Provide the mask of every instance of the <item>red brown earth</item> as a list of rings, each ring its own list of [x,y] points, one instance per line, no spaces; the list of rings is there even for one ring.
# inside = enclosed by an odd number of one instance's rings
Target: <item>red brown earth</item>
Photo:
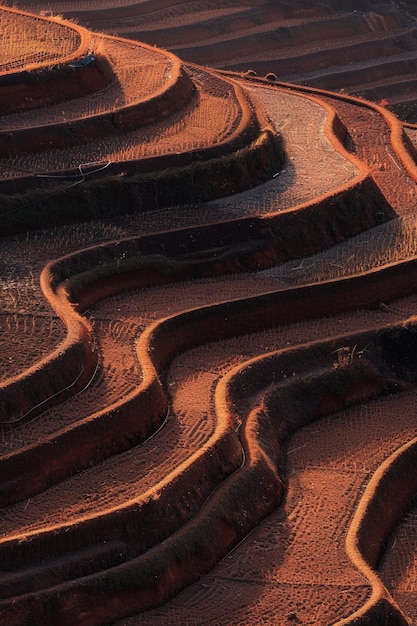
[[[70,100],[45,102],[2,117],[0,140],[1,289],[1,465],[0,614],[4,624],[340,624],[417,624],[416,551],[416,432],[414,403],[416,379],[416,130],[380,106],[342,94],[199,67],[146,44],[95,34],[68,24],[71,53],[89,62],[79,65],[57,55],[48,69],[50,92],[58,97],[79,68],[103,68],[106,87],[95,85]],[[47,81],[42,64],[30,66],[26,56],[15,69],[18,86]],[[2,24],[42,22],[41,18],[2,8]],[[88,50],[80,48],[81,34],[91,43]],[[45,19],[44,38],[53,26]]]
[[[417,10],[414,0],[322,0],[318,3],[307,0],[193,0],[186,2],[175,0],[120,1],[104,0],[97,2],[81,0],[21,0],[18,6],[35,12],[52,11],[80,21],[92,29],[138,40],[170,50],[183,59],[212,67],[244,72],[250,70],[260,75],[275,74],[279,80],[358,95],[376,102],[382,102],[403,119],[413,122],[417,121],[415,74],[417,70]]]

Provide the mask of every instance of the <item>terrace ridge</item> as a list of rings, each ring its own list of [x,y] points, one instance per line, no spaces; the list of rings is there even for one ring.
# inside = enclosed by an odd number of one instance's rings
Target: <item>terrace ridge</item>
[[[46,104],[63,102],[66,98],[80,96],[98,91],[108,85],[112,78],[112,74],[107,64],[91,54],[90,48],[92,36],[90,32],[79,25],[63,21],[57,21],[52,18],[37,16],[12,8],[1,7],[1,14],[8,20],[24,20],[24,24],[33,20],[43,23],[45,32],[54,27],[71,33],[75,38],[73,49],[66,54],[61,55],[57,52],[55,57],[42,60],[42,56],[37,62],[27,64],[24,59],[19,62],[20,67],[0,67],[0,90],[1,96],[0,115],[8,114],[17,111],[31,111]],[[59,38],[65,41],[65,37]]]
[[[367,431],[370,454],[367,469],[358,469],[339,441],[332,446],[332,484],[313,492],[322,459],[311,452],[333,423],[341,427],[352,424],[354,412],[413,394],[417,380],[415,296],[417,292],[417,263],[412,234],[404,225],[417,209],[416,149],[405,125],[384,107],[347,95],[234,72],[219,72],[177,60],[171,53],[154,52],[172,68],[159,82],[165,105],[156,112],[154,91],[142,99],[149,106],[149,118],[141,120],[139,97],[118,131],[137,124],[150,152],[126,160],[107,136],[108,164],[85,157],[95,179],[90,184],[80,164],[78,177],[58,186],[33,189],[35,174],[8,176],[4,158],[0,217],[3,221],[1,249],[4,318],[53,316],[64,330],[39,359],[33,334],[33,355],[7,379],[7,365],[0,388],[0,501],[2,521],[0,544],[0,616],[6,624],[54,624],[155,623],[196,622],[217,595],[203,577],[197,602],[168,601],[214,568],[228,589],[241,580],[258,594],[286,580],[285,594],[276,593],[274,602],[293,601],[296,609],[269,606],[278,620],[295,621],[300,610],[311,618],[315,610],[309,594],[300,602],[300,588],[322,592],[326,623],[406,626],[406,613],[378,574],[379,558],[416,489],[416,480],[403,480],[415,465],[415,419],[405,420],[390,447]],[[321,538],[314,509],[328,512],[324,527],[331,550],[341,560],[330,585],[320,570],[313,582],[290,570],[298,542],[306,566],[310,550]],[[253,576],[259,557],[254,557],[246,578],[238,573],[240,542],[261,536],[270,516],[279,557],[268,542],[259,545],[275,562]],[[379,265],[361,263],[356,247],[378,241],[383,237],[384,256]],[[77,169],[69,157],[76,144],[61,150],[68,160],[59,170],[45,167],[45,175],[73,176]],[[298,505],[308,504],[304,519],[285,509],[305,483]],[[261,601],[249,595],[247,619],[256,625]],[[179,85],[184,97],[176,111],[167,85]],[[105,36],[115,60],[118,46],[141,46]],[[232,601],[222,617],[230,623],[241,623]],[[409,237],[409,253],[396,253],[396,238]],[[26,169],[31,159],[17,147],[16,158]],[[335,502],[343,513],[343,523],[329,511]],[[33,154],[49,163],[53,150]],[[80,118],[80,138],[91,120]],[[385,429],[394,420],[380,416]],[[336,486],[346,480],[347,488],[337,493]],[[309,539],[304,526],[315,523]],[[155,74],[165,65],[156,63]]]

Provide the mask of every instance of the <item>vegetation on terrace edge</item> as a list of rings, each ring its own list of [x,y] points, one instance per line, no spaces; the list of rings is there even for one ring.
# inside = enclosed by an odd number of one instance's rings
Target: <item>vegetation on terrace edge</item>
[[[283,497],[282,446],[288,433],[316,419],[357,402],[414,386],[417,377],[414,359],[416,329],[414,320],[397,320],[394,325],[385,321],[374,330],[354,331],[287,350],[259,354],[254,368],[243,350],[239,365],[216,386],[214,401],[217,419],[226,432],[214,445],[213,464],[208,471],[209,444],[198,450],[201,460],[194,457],[152,489],[110,509],[75,518],[73,509],[69,523],[31,527],[27,533],[6,534],[0,543],[4,568],[0,590],[0,616],[11,626],[27,622],[73,624],[80,621],[98,625],[162,603],[211,567],[281,502]],[[263,126],[257,139],[238,152],[148,174],[80,181],[3,198],[9,232],[51,225],[64,221],[116,215],[174,203],[208,199],[240,190],[235,180],[261,181],[276,173],[284,158],[282,136]],[[248,292],[239,299],[211,303],[150,322],[140,337],[139,357],[152,359],[154,379],[162,389],[170,360],[195,345],[240,335],[245,343],[250,333],[293,322],[363,307],[380,305],[381,289],[387,299],[416,291],[416,263],[401,263],[378,271],[301,287],[291,287],[252,297]],[[159,282],[172,279],[173,254],[155,259],[155,253],[170,239],[183,255],[196,255],[198,270],[209,276],[273,266],[280,261],[280,250],[273,249],[270,238],[283,232],[279,218],[262,231],[262,241],[248,243],[248,230],[226,222],[199,229],[200,247],[185,229],[157,235],[149,242],[154,256],[134,258],[126,254],[125,263],[119,263],[119,242],[78,251],[57,262],[57,273],[48,277],[74,315],[78,306],[93,305],[95,300],[141,283],[141,270],[151,284],[157,270]],[[12,497],[29,499],[21,503],[24,518],[38,508],[30,496],[69,476],[65,472],[94,473],[106,454],[115,455],[122,428],[132,427],[122,444],[137,445],[145,411],[138,405],[119,412],[120,404],[111,419],[104,449],[103,422],[90,415],[31,446],[0,460],[7,489],[5,518],[13,512]],[[386,218],[393,210],[364,166],[361,178],[318,199],[298,220],[285,251],[290,255],[306,252],[304,242],[324,247],[375,222],[377,212]],[[363,554],[355,555],[350,544],[348,554],[364,576],[374,604],[359,607],[360,618],[347,618],[345,623],[404,624],[403,615],[372,576],[377,563],[369,544],[379,553],[387,539],[387,528],[394,526],[411,491],[416,489],[415,459],[406,458],[402,465],[414,481],[400,482],[395,491],[383,489],[367,503],[378,512],[378,533],[369,510],[352,543],[359,539]],[[143,400],[151,419],[151,435],[166,414],[166,402],[147,397]],[[220,229],[231,230],[232,245],[221,251],[203,247],[208,229],[218,245]],[[80,353],[59,353],[64,363],[79,366]],[[246,375],[253,394],[235,382]],[[347,346],[350,354],[345,363],[338,356]],[[62,445],[63,434],[72,436],[73,445]],[[36,234],[27,233],[27,239],[36,247]],[[131,283],[123,281],[123,273],[134,275]],[[32,391],[37,402],[44,386]],[[144,241],[137,240],[138,251],[143,255]],[[10,423],[3,422],[3,436],[7,436]],[[186,278],[193,279],[190,258]],[[245,393],[247,402],[235,411]],[[135,326],[143,323],[136,311]],[[76,446],[80,426],[84,435]],[[247,493],[254,495],[247,507]],[[84,391],[73,387],[74,396]],[[62,454],[56,454],[59,440]],[[108,266],[99,266],[108,257]],[[319,169],[318,161],[309,165]],[[61,398],[49,398],[58,404]]]
[[[77,2],[50,3],[46,2],[31,2],[29,6],[35,11],[50,10],[53,5],[70,17],[76,17],[99,31],[109,31],[171,49],[183,59],[212,67],[242,71],[252,68],[262,75],[273,72],[283,81],[350,92],[386,105],[403,118],[412,121],[417,119],[415,100],[417,95],[415,86],[417,29],[416,10],[412,0],[398,2],[369,0],[348,0],[342,3],[328,0],[313,4],[302,0],[231,2],[165,2],[156,1],[141,3],[110,2],[93,5]]]
[[[87,54],[91,39],[91,32],[74,23],[64,20],[61,16],[47,17],[40,17],[15,8],[0,5],[0,15],[2,31],[2,36],[0,40],[0,76],[4,79],[5,75],[26,72],[36,72],[42,69],[49,70],[55,66],[77,61]]]
[[[206,201],[248,189],[267,180],[283,166],[285,156],[282,139],[269,129],[264,129],[257,140],[233,154],[189,164],[182,167],[129,176],[122,175],[95,180],[81,179],[73,182],[36,189],[11,196],[0,193],[0,213],[4,232],[14,232],[62,223],[66,221],[90,219],[116,215],[122,212],[136,212],[176,204],[180,201],[189,204]]]
[[[3,189],[0,198],[0,210],[5,228],[10,232],[40,227],[73,219],[83,219],[106,215],[113,215],[125,210],[132,212],[174,204],[181,200],[190,203],[216,198],[247,189],[268,179],[281,168],[284,160],[284,150],[281,137],[269,125],[263,110],[259,111],[239,85],[231,85],[219,77],[213,87],[219,91],[217,98],[213,96],[213,106],[219,106],[222,82],[232,93],[227,94],[235,99],[234,114],[226,115],[223,124],[229,124],[211,145],[207,145],[198,150],[186,149],[176,153],[171,150],[159,157],[128,161],[122,150],[111,161],[81,166],[74,172],[63,166],[60,171],[46,171],[41,175],[30,175],[7,179],[3,178]],[[168,53],[162,54],[175,62],[176,72],[171,72],[156,94],[153,103],[152,96],[139,102],[126,111],[124,106],[101,119],[83,119],[82,130],[88,135],[90,150],[94,150],[94,142],[103,130],[121,135],[126,131],[145,124],[151,125],[155,122],[170,116],[185,105],[195,87],[177,59]],[[67,65],[63,64],[61,70],[50,77],[43,69],[20,73],[11,84],[3,85],[3,95],[13,108],[16,95],[20,99],[23,87],[31,93],[39,87],[41,97],[25,98],[25,108],[34,109],[42,105],[43,89],[47,88],[46,105],[51,97],[53,102],[67,96],[68,89],[72,89],[73,69],[66,73]],[[22,128],[22,136],[13,149],[24,151],[26,145],[32,145],[34,151],[39,141],[45,153],[41,135],[50,132],[58,133],[62,125],[66,132],[63,141],[81,143],[70,123],[63,122],[60,126],[34,126],[34,136],[31,140],[31,129]],[[176,92],[177,82],[184,97],[178,101]],[[34,20],[49,23],[47,19],[33,16]],[[207,73],[207,80],[213,82],[214,78]],[[145,123],[141,113],[145,105]],[[102,85],[95,85],[93,91],[97,91]],[[2,9],[5,14],[14,13],[6,9]],[[119,115],[125,123],[119,123]],[[108,74],[106,80],[114,78]],[[24,14],[26,20],[31,14]]]

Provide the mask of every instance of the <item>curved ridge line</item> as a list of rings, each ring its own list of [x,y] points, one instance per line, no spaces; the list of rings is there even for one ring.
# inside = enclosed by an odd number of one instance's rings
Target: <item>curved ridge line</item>
[[[298,290],[296,287],[296,292]],[[156,324],[157,324],[157,323],[156,322]]]
[[[332,106],[309,93],[295,94],[301,98],[311,101],[327,111],[327,114],[324,126],[324,130],[326,137],[329,141],[334,149],[343,157],[357,168],[358,172],[357,176],[338,186],[334,189],[328,191],[318,196],[313,199],[290,207],[273,214],[264,214],[262,217],[266,219],[270,219],[275,215],[290,215],[303,209],[307,209],[326,200],[345,192],[363,183],[368,179],[374,183],[369,167],[366,164],[353,154],[348,152],[344,146],[343,139],[346,135],[348,131],[344,124],[339,117],[337,112]],[[287,88],[295,86],[282,83],[274,83],[274,87],[269,84],[259,86],[262,88],[268,88],[272,90],[281,90],[286,92],[295,90]],[[219,73],[227,74],[226,70]],[[417,179],[417,169],[416,171],[416,181]]]
[[[374,110],[382,116],[391,130],[391,144],[397,156],[405,168],[411,179],[417,182],[417,166],[413,158],[411,149],[408,141],[404,140],[404,133],[401,131],[404,124],[393,114],[383,107],[371,101],[348,95],[317,88],[278,81],[274,81],[273,86],[267,79],[260,77],[253,77],[241,73],[224,70],[217,70],[219,73],[246,80],[273,89],[277,87],[290,91],[297,91],[325,96],[333,99],[342,101],[362,107]]]
[[[105,34],[101,34],[101,38],[121,43],[127,43],[146,50],[155,54],[158,53],[160,56],[165,57],[169,60],[174,71],[170,74],[168,82],[168,87],[162,87],[146,99],[139,101],[140,104],[149,104],[157,100],[171,91],[175,91],[176,85],[183,75],[184,63],[175,55],[167,50],[156,48],[146,43]],[[116,115],[120,113],[128,112],[131,107],[136,105],[125,105],[112,113]],[[92,117],[96,120],[96,115]]]
[[[172,110],[168,111],[167,115],[163,115],[160,119],[166,119],[166,117],[176,112],[179,108],[188,103],[195,91],[195,87],[187,73],[186,73],[180,60],[176,58],[177,62],[172,64],[173,70],[166,85],[144,99],[138,99],[134,102],[120,106],[116,109],[111,108],[107,111],[90,114],[87,118],[80,115],[68,121],[60,121],[33,126],[10,128],[0,132],[0,138],[5,142],[10,142],[10,135],[13,134],[14,139],[26,133],[36,133],[56,131],[67,128],[69,124],[76,129],[80,130],[91,122],[108,122],[117,126],[116,130],[123,130],[127,131],[138,128],[142,128],[146,125],[156,123],[159,118],[141,123],[140,117],[143,107],[148,107],[152,105],[156,108],[166,101],[166,105],[173,103]],[[128,116],[133,114],[137,117],[136,121],[133,126]],[[3,149],[2,156],[8,156]],[[138,43],[138,47],[143,47]],[[52,147],[49,145],[48,150]]]
[[[257,149],[267,151],[273,160],[278,162],[277,145],[278,136],[271,127],[261,128],[257,119],[248,117],[248,123],[245,127],[246,120],[241,121],[240,125],[241,133],[234,132],[231,137],[201,148],[185,149],[182,153],[166,152],[162,154],[140,158],[121,160],[115,160],[106,164],[107,174],[115,176],[121,175],[126,177],[128,183],[130,177],[134,184],[136,175],[140,183],[140,177],[155,174],[159,174],[164,170],[172,170],[172,175],[181,175],[186,176],[189,168],[202,162],[199,166],[210,166],[218,169],[220,161],[227,158],[244,161]],[[0,179],[0,188],[4,188],[2,194],[7,193],[8,189],[16,193],[16,188],[23,185],[23,192],[39,189],[39,184],[47,174],[37,175],[30,174],[17,177],[7,177]],[[48,170],[48,176],[55,176],[60,179],[67,178],[80,177],[79,168],[70,168],[62,170]],[[272,164],[264,165],[263,181],[267,180],[266,176],[271,174]],[[246,181],[239,181],[242,185],[238,191],[245,191],[248,187]],[[16,206],[15,208],[5,212],[3,216],[17,211],[22,207]],[[52,191],[56,194],[66,188],[64,184]],[[212,192],[212,199],[220,197]],[[173,200],[169,200],[167,204],[172,205]]]
[[[346,151],[339,140],[336,136],[337,144],[342,154],[351,160],[358,168],[361,173],[354,181],[349,181],[344,185],[328,192],[311,200],[292,207],[283,211],[265,215],[263,217],[266,221],[271,220],[275,217],[287,215],[291,216],[303,209],[311,209],[314,205],[353,188],[365,180],[369,176],[367,167]],[[328,129],[332,128],[338,123],[335,111],[328,123]],[[98,249],[104,247],[100,245],[88,247],[87,250]],[[28,374],[35,370],[37,367],[36,365],[26,370]],[[47,265],[51,270],[57,261],[52,261]],[[61,258],[74,257],[80,253],[76,252]],[[7,382],[0,383],[0,389],[6,386]],[[41,278],[45,285],[45,294],[48,290],[45,280]],[[112,245],[117,242],[111,242],[105,246]],[[129,238],[128,241],[131,241],[136,238]],[[254,218],[240,218],[249,220]],[[19,377],[25,375],[23,372]],[[333,133],[329,136],[333,138]],[[138,241],[143,238],[137,238]]]
[[[154,556],[133,558],[129,562],[86,577],[81,581],[64,583],[58,587],[65,593],[65,589],[77,592],[88,579],[89,590],[97,589],[98,580],[109,579],[114,573],[133,569],[147,558],[147,568],[159,573],[154,575],[155,581],[154,585],[158,586],[157,578],[164,578],[164,569],[161,569],[161,560],[174,558],[182,538],[186,538],[189,531],[192,537],[196,532],[196,526],[200,527],[200,535],[204,532],[204,528],[211,528],[214,523],[219,523],[227,511],[221,504],[222,494],[233,494],[234,490],[243,491],[254,479],[258,486],[257,492],[260,496],[259,501],[255,499],[251,502],[258,507],[256,524],[278,506],[283,496],[282,483],[277,473],[277,458],[272,459],[260,442],[261,432],[265,431],[269,444],[275,436],[270,430],[269,426],[263,423],[263,410],[256,406],[243,423],[241,438],[245,453],[242,465],[211,494],[203,506],[202,510],[173,536],[169,537],[164,543],[150,550]],[[228,387],[233,376],[229,373],[221,379],[216,389],[215,401],[217,414],[229,414],[229,420],[235,420],[224,392]],[[240,533],[235,530],[220,552],[223,558],[234,545],[236,541],[246,535],[248,523],[251,529],[254,523],[253,518],[249,516]],[[227,516],[228,522],[233,528],[233,510],[236,505],[227,498],[228,510]],[[275,490],[275,496],[268,497],[259,487],[262,482],[266,485],[267,491]],[[177,570],[189,578],[189,574],[181,569],[187,565],[182,561],[177,561]],[[329,345],[334,338],[327,340],[318,340],[314,343],[320,347],[322,343]],[[279,352],[297,352],[301,346],[297,346]],[[280,454],[280,442],[275,444],[275,454]],[[40,591],[41,596],[50,593],[50,589]],[[199,568],[207,569],[207,563],[201,563]],[[345,336],[339,335],[340,341]],[[213,518],[218,521],[213,523]],[[239,371],[237,366],[234,370]],[[160,597],[159,601],[165,599]]]
[[[408,624],[397,605],[374,569],[382,546],[388,535],[403,513],[408,500],[417,489],[417,474],[415,470],[417,462],[417,437],[402,446],[381,463],[372,476],[357,506],[350,524],[346,540],[346,548],[349,558],[361,574],[368,579],[372,587],[372,595],[363,606],[345,620],[338,621],[334,626],[350,626],[369,623],[368,620],[382,615],[381,610],[392,611],[390,624],[404,626]],[[388,520],[379,531],[379,535],[368,550],[368,556],[364,545],[379,509],[387,512],[386,497],[391,495],[394,489],[398,489],[393,504],[391,497]],[[405,480],[401,481],[401,477],[407,476]],[[394,487],[390,486],[393,481]]]
[[[181,571],[184,564],[179,555],[184,549],[184,540],[188,550],[193,550],[193,545],[199,535],[203,533],[214,540],[218,526],[226,525],[229,529],[224,528],[226,535],[222,556],[226,555],[236,544],[236,540],[244,538],[253,525],[249,519],[243,523],[234,520],[239,505],[238,492],[266,481],[270,497],[266,498],[263,491],[259,501],[255,499],[251,503],[259,508],[259,520],[267,515],[279,504],[283,487],[273,463],[258,441],[257,433],[263,427],[259,420],[259,412],[253,411],[247,420],[240,436],[244,452],[240,466],[213,491],[209,495],[196,515],[156,547],[152,547],[150,551],[131,559],[125,563],[87,576],[79,580],[65,582],[57,586],[65,596],[65,591],[69,592],[73,598],[83,594],[87,584],[89,598],[109,584],[110,588],[103,602],[103,607],[108,601],[113,602],[112,596],[115,592],[112,578],[116,572],[134,571],[139,581],[144,577],[144,570],[140,568],[146,560],[146,578],[151,577],[154,581],[153,585],[159,586],[167,574],[165,560],[171,556],[178,560],[178,570],[194,580],[194,572]],[[199,560],[204,570],[209,562],[218,556],[214,550]],[[81,620],[80,624],[101,624],[100,609],[94,613],[94,618],[85,622]],[[226,407],[218,405],[217,409],[227,422],[233,419]],[[27,602],[32,594],[27,594],[13,599],[16,604]],[[62,624],[70,624],[73,618],[66,610],[64,615],[59,614],[63,620]],[[51,592],[50,587],[37,592],[37,596],[42,597],[48,596]],[[119,614],[122,618],[126,613],[126,607],[121,611],[119,606]],[[0,604],[7,610],[7,600],[1,600]],[[145,602],[149,602],[149,597],[147,592]],[[188,548],[188,539],[192,547]],[[163,564],[161,570],[161,555]],[[244,469],[243,476],[240,471]]]
[[[95,415],[108,415],[118,407],[125,405],[133,398],[139,401],[147,389],[152,390],[156,386],[160,394],[164,397],[157,371],[161,371],[178,352],[178,347],[182,352],[197,343],[189,335],[194,334],[187,332],[182,336],[180,328],[189,329],[189,325],[209,325],[205,330],[200,328],[198,335],[200,344],[204,343],[210,330],[210,323],[217,322],[217,338],[223,338],[236,334],[236,330],[228,319],[230,313],[234,319],[245,318],[244,331],[247,332],[247,324],[257,328],[276,323],[274,311],[278,308],[281,314],[278,318],[279,323],[288,323],[288,321],[296,321],[290,310],[283,316],[283,310],[290,294],[310,293],[309,302],[313,301],[315,291],[319,302],[315,304],[320,308],[320,299],[328,300],[328,294],[324,293],[322,287],[326,283],[320,283],[305,287],[297,287],[279,292],[273,292],[249,298],[238,299],[191,309],[156,321],[147,327],[138,340],[137,349],[139,359],[143,366],[144,378],[138,390],[131,393],[128,397]],[[215,432],[207,444],[207,449],[210,444],[216,445],[217,441],[226,435],[232,423],[229,419],[227,426],[217,424]],[[81,433],[84,425],[92,421],[90,417],[78,423],[76,427],[62,431],[62,437],[68,431]],[[174,345],[164,348],[162,358],[159,351],[168,338],[175,335]],[[340,286],[341,280],[334,278],[333,283],[342,292],[344,299],[349,291]],[[272,312],[267,312],[267,319],[260,319],[257,311],[265,309],[272,306]],[[195,463],[203,453],[199,451],[183,464],[189,467],[191,459]],[[372,291],[368,290],[364,299],[369,303],[374,303]],[[246,302],[246,309],[242,314],[241,309],[242,302]],[[340,310],[336,298],[334,312]],[[301,311],[296,318],[305,319]],[[282,299],[281,305],[273,300]],[[55,432],[53,441],[59,440]],[[358,308],[360,303],[356,303],[352,308]],[[356,281],[348,281],[355,286]],[[248,303],[252,304],[250,312]],[[221,394],[215,397],[221,399]],[[156,493],[153,487],[151,493]],[[269,321],[271,315],[273,322]]]
[[[362,496],[349,527],[345,543],[347,556],[371,586],[371,596],[360,609],[356,610],[346,618],[335,622],[333,626],[350,626],[362,624],[380,624],[382,619],[390,619],[389,624],[393,626],[404,626],[408,624],[399,608],[371,566],[387,536],[385,532],[387,524],[381,524],[381,508],[386,508],[387,492],[392,492],[389,482],[389,474],[393,475],[394,481],[400,491],[402,483],[398,475],[398,464],[403,461],[407,468],[401,472],[401,476],[414,476],[414,481],[408,482],[406,491],[390,509],[388,525],[391,527],[401,514],[408,499],[417,488],[417,478],[414,471],[417,461],[417,438],[405,444],[381,464],[373,475]],[[230,370],[221,380],[217,388],[223,404],[233,406],[234,401],[230,393],[236,385],[240,387],[245,384],[245,379],[239,384],[239,378],[245,378],[253,366],[263,368],[265,361],[272,361],[272,379],[276,371],[281,369],[282,365],[278,360],[283,356],[296,354],[303,349],[312,350],[331,346],[333,354],[335,345],[339,343],[345,344],[347,338],[350,344],[366,337],[369,332],[374,336],[387,329],[394,331],[402,328],[411,321],[416,325],[417,317],[413,316],[394,325],[388,324],[376,329],[364,330],[353,335],[349,333],[336,335],[328,338],[273,351],[251,358]],[[367,537],[366,533],[373,521],[382,526],[377,546],[372,545],[373,558],[365,557]],[[279,390],[288,390],[293,394],[297,394],[298,379],[273,380],[262,380],[260,389],[273,385]],[[323,415],[316,414],[308,416],[288,430],[288,425],[282,432],[282,439],[278,436],[280,444],[291,434],[312,421],[321,418],[327,411]],[[302,380],[309,377],[310,367],[300,374]],[[259,391],[252,389],[247,391],[249,396],[256,396]],[[330,414],[349,405],[349,401],[341,407],[332,408]],[[323,373],[317,374],[320,378],[335,370],[327,369]],[[365,395],[363,399],[375,398],[375,393]],[[378,396],[385,391],[381,389]],[[410,460],[403,458],[411,456]],[[360,548],[360,543],[365,549]]]
[[[76,356],[82,359],[81,363],[77,363],[76,373],[69,368],[64,375],[63,387],[58,390],[59,394],[64,391],[64,387],[69,387],[79,380],[83,385],[96,368],[98,356],[94,349],[92,329],[87,320],[76,312],[63,289],[58,289],[56,293],[52,287],[53,279],[50,272],[51,264],[48,264],[41,273],[40,281],[42,290],[46,299],[62,320],[67,330],[67,335],[53,351],[19,374],[0,383],[0,390],[3,409],[6,413],[0,424],[10,425],[20,419],[22,414],[28,409],[33,410],[35,406],[27,404],[30,400],[27,396],[30,386],[37,385],[37,400],[39,407],[56,395],[55,390],[51,395],[49,387],[38,384],[45,377],[45,369],[56,378],[57,374],[56,366],[67,359],[73,353],[82,352]],[[20,410],[20,406],[12,403],[16,389],[19,393],[19,401],[24,401],[26,409]],[[15,414],[15,418],[10,418],[10,413]],[[80,368],[83,373],[79,377]],[[10,419],[5,419],[8,414]]]
[[[341,279],[336,279],[318,284],[313,284],[305,286],[291,288],[284,291],[287,293],[298,294],[299,299],[305,293],[311,295],[311,292],[319,294],[326,291],[326,289],[331,291],[334,289],[338,290],[342,289],[345,284],[349,285],[352,281],[359,282],[359,285],[355,286],[360,288],[360,283],[365,281],[370,276],[374,275],[381,284],[381,274],[390,274],[392,269],[394,275],[402,268],[413,267],[417,261],[417,258],[409,262],[398,261],[393,263],[382,268],[373,268],[366,273]],[[161,411],[161,402],[164,406],[166,401],[162,402],[161,390],[158,391],[150,385],[148,388],[148,393],[152,395],[156,391],[159,396],[159,405]],[[253,298],[236,300],[234,305],[230,304],[225,306],[236,306],[236,303],[249,302],[254,302]],[[411,285],[408,285],[409,279],[406,275],[402,277],[406,284],[407,290],[414,289],[414,287],[411,280]],[[45,271],[44,277],[48,276],[48,271],[53,269],[55,263],[51,263]],[[67,302],[67,309],[70,313],[74,311],[71,306]],[[384,290],[384,295],[385,301],[387,295],[385,285]],[[377,294],[373,294],[372,298],[378,298]],[[76,255],[68,255],[68,258],[77,256]],[[271,297],[271,294],[268,295],[263,297],[265,298]],[[81,316],[75,320],[83,320]],[[282,298],[282,294],[277,296],[278,298]],[[84,421],[86,428],[88,421]],[[257,296],[254,298],[260,298],[263,296]],[[68,343],[69,349],[72,344]],[[152,417],[148,415],[148,419],[150,417],[152,422]],[[400,293],[397,289],[395,293]],[[392,295],[393,298],[395,294]]]
[[[66,19],[57,20],[52,17],[42,16],[39,14],[32,14],[32,13],[8,6],[2,5],[0,11],[6,11],[10,13],[19,14],[33,19],[34,20],[42,21],[56,25],[75,31],[79,37],[80,43],[77,49],[71,54],[60,58],[52,65],[66,64],[79,58],[85,54],[91,39],[91,33],[86,29]],[[9,71],[0,71],[0,75],[17,74],[22,72],[23,68]],[[36,64],[35,70],[50,66],[52,62],[48,61],[47,61]]]

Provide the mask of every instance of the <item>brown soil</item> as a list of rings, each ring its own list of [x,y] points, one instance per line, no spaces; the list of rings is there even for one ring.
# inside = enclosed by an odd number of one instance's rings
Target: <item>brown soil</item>
[[[2,36],[0,44],[0,59],[1,75],[7,74],[18,71],[28,70],[34,67],[54,64],[60,62],[62,58],[71,57],[78,53],[83,39],[82,32],[75,27],[55,21],[36,18],[16,10],[12,11],[2,12],[1,20],[2,30]],[[23,42],[18,44],[18,40]]]
[[[132,129],[121,128],[61,147],[55,145],[25,154],[16,141],[14,161],[2,159],[2,189],[12,180],[16,191],[0,196],[4,222],[0,250],[1,275],[0,442],[0,622],[12,625],[267,624],[410,625],[417,622],[416,553],[417,434],[415,426],[417,254],[415,132],[383,108],[348,96],[184,64],[170,54],[131,42],[98,36],[113,64],[112,83],[99,96],[103,116],[117,114],[132,105]],[[119,188],[117,211],[107,212],[118,183],[106,170],[90,194],[83,175],[60,195],[25,196],[25,220],[5,220],[19,211],[19,195],[34,186],[35,172],[68,172],[82,162],[111,162],[135,181],[129,163],[143,163],[149,157],[161,196],[175,180],[174,203],[148,202]],[[56,105],[9,117],[8,128],[33,136],[50,123],[52,136],[81,122],[80,137],[91,123],[91,97],[83,95],[66,105],[70,122],[58,120]],[[267,161],[260,138],[267,127],[268,137],[283,138],[286,160]],[[186,202],[197,185],[193,163],[205,165],[209,200]],[[304,28],[307,10],[283,2],[276,5],[293,27]],[[334,20],[325,2],[308,14],[318,25]],[[179,24],[176,2],[158,0],[158,9]],[[206,2],[190,3],[185,23],[208,8]],[[132,86],[140,71],[152,78],[142,91]],[[216,17],[227,19],[241,2],[228,2]],[[177,84],[191,86],[181,101],[170,89]],[[150,61],[129,71],[128,54]],[[177,158],[175,179],[164,168]],[[117,107],[112,98],[123,91],[126,100]],[[259,1],[259,14],[274,10]],[[147,2],[136,5],[144,17]],[[72,210],[60,216],[67,200]]]
[[[62,21],[62,18],[37,17],[19,10],[2,8],[0,14],[2,33],[0,48],[0,111],[2,115],[22,111],[28,111],[98,91],[107,86],[112,77],[107,63],[103,63],[91,53],[91,33],[78,25]]]
[[[272,2],[254,1],[242,2],[233,0],[209,2],[202,0],[186,2],[157,0],[152,2],[110,1],[97,3],[63,2],[51,3],[43,0],[29,3],[32,11],[50,10],[64,14],[100,31],[115,33],[169,49],[182,58],[202,65],[238,71],[254,70],[260,75],[275,73],[281,80],[360,95],[375,102],[388,101],[388,106],[404,119],[416,121],[416,92],[414,80],[416,69],[416,13],[413,1],[398,2],[369,0],[349,0],[341,3],[328,0],[318,3],[282,0]]]

